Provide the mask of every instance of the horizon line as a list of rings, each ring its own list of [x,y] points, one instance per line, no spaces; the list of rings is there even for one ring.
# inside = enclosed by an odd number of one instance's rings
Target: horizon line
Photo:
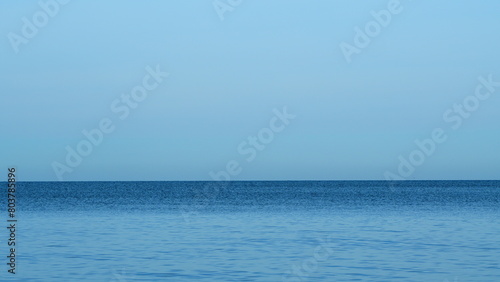
[[[366,182],[370,181],[385,182],[406,182],[429,181],[500,181],[500,179],[420,179],[398,180],[382,180],[378,179],[374,180],[366,179],[355,180],[357,179],[333,180],[312,180],[307,180],[67,180],[63,181],[55,180],[24,180],[22,181],[16,180],[16,183],[25,182],[345,182],[349,181]],[[0,182],[4,183],[8,183],[8,181],[0,181]]]

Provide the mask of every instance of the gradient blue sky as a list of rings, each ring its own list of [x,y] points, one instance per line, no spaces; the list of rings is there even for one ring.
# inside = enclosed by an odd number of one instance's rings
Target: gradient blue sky
[[[457,2],[401,1],[402,11],[347,64],[339,45],[342,41],[352,44],[356,26],[363,28],[373,18],[370,12],[385,9],[390,1],[281,0],[277,1],[244,1],[220,21],[211,1],[115,1],[73,1],[61,7],[59,12],[15,53],[8,38],[10,32],[21,34],[23,16],[30,19],[40,8],[36,1],[3,1],[0,5],[0,41],[1,167],[16,166],[19,172],[19,180],[58,180],[51,165],[55,161],[64,163],[67,145],[74,147],[83,137],[81,130],[96,128],[103,117],[110,117],[117,127],[72,172],[64,175],[64,180],[210,180],[209,172],[223,170],[229,160],[237,160],[243,169],[232,180],[353,179],[382,179],[385,171],[397,172],[399,155],[406,157],[417,148],[413,140],[429,138],[434,127],[444,129],[448,137],[408,179],[500,179],[500,87],[455,131],[443,118],[444,112],[474,93],[479,77],[492,74],[495,81],[500,81],[499,1],[461,1]],[[147,65],[158,66],[171,75],[123,121],[110,111],[111,102],[141,83]],[[274,109],[285,107],[297,117],[248,163],[237,151],[237,145],[267,126]]]

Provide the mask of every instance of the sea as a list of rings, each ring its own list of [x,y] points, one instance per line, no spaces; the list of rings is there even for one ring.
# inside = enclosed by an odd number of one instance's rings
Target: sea
[[[4,227],[0,233],[1,268],[0,281],[311,281],[432,281],[447,282],[470,281],[500,281],[500,181],[259,181],[211,182],[196,181],[192,182],[18,182],[16,191],[15,274],[9,273],[8,219],[5,181],[2,219]]]

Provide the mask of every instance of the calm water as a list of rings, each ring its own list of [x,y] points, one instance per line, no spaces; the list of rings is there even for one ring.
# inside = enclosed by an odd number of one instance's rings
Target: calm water
[[[20,183],[18,187],[18,275],[7,274],[6,257],[6,229],[1,234],[3,265],[0,281],[37,281],[450,281],[500,281],[500,181],[457,181],[401,182],[391,187],[385,182],[342,182],[64,182]]]

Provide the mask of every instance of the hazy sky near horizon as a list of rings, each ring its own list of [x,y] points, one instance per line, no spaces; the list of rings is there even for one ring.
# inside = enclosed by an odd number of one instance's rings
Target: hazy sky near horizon
[[[500,179],[500,72],[499,1],[465,1],[440,3],[433,1],[335,1],[329,0],[219,1],[219,9],[236,4],[220,16],[212,1],[70,1],[66,4],[44,0],[40,3],[58,3],[45,9],[36,1],[3,1],[0,5],[0,50],[2,143],[0,149],[1,168],[16,166],[19,180],[58,180],[58,175],[65,180],[211,180],[210,172],[232,170],[231,180],[304,180],[383,179],[386,171],[404,179]],[[93,145],[89,154],[68,164],[68,147],[78,153],[78,144],[88,139],[81,131],[95,129],[106,118],[114,129]],[[145,85],[150,89],[134,109],[121,98]],[[440,141],[421,150],[415,142],[432,138],[434,129],[441,130]],[[274,115],[285,108],[294,118],[284,123]],[[258,146],[252,146],[248,136],[257,136]],[[161,73],[157,81],[150,74],[158,68]],[[351,55],[346,56],[341,46],[350,46]],[[277,128],[270,139],[270,121]]]

